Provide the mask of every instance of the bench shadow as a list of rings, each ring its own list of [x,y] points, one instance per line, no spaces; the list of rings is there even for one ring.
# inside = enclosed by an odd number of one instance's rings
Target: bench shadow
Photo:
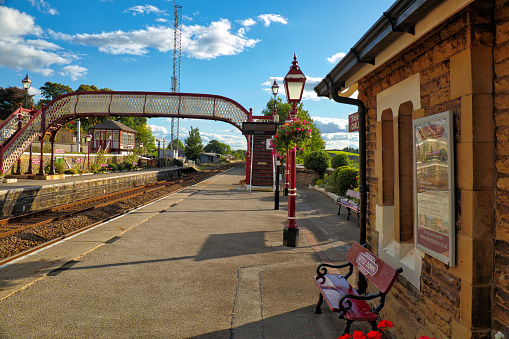
[[[318,315],[313,312],[314,305],[310,305],[299,309],[240,326],[222,330],[189,337],[191,339],[241,338],[289,339],[330,338],[336,338],[341,335],[345,325],[345,321],[337,318],[337,313],[324,311],[323,314]],[[371,329],[369,324],[361,322],[354,322],[351,327],[350,334],[357,330],[367,332]]]

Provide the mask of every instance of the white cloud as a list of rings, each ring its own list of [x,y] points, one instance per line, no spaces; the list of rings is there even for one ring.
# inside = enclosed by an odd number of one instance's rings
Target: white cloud
[[[134,6],[124,10],[123,13],[130,13],[134,16],[138,15],[139,14],[143,15],[151,13],[155,13],[157,14],[164,13],[164,11],[152,5],[151,5],[145,4],[147,5],[141,6],[142,5]]]
[[[23,69],[28,71],[42,74],[44,76],[51,76],[55,73],[51,66],[58,65],[66,65],[66,67],[72,67],[67,70],[67,74],[71,76],[76,76],[77,72],[71,72],[75,66],[70,65],[72,61],[80,57],[72,53],[64,51],[62,47],[41,38],[35,39],[25,39],[25,36],[33,36],[42,37],[43,29],[35,25],[33,17],[16,9],[5,7],[0,7],[0,41],[0,67],[2,66],[17,70]],[[42,6],[39,8],[46,8],[43,1],[33,2],[33,6]]]
[[[328,58],[327,59],[328,62],[332,64],[335,64],[341,60],[346,54],[342,52],[339,52]]]
[[[64,76],[68,76],[72,79],[71,80],[75,81],[79,78],[85,76],[87,73],[88,69],[80,66],[74,65],[69,65],[64,67],[63,67],[60,73],[60,75]]]
[[[32,6],[36,7],[39,12],[46,14],[55,15],[59,14],[57,10],[51,7],[51,6],[47,1],[43,0],[29,0]]]
[[[258,16],[258,19],[264,23],[262,24],[266,27],[269,27],[272,22],[279,23],[285,25],[288,23],[287,19],[277,14],[263,14]]]
[[[356,148],[358,147],[358,133],[348,133],[348,119],[336,118],[312,117],[313,121],[317,127],[321,132],[322,137],[326,143],[326,149],[342,149],[348,146]]]
[[[251,18],[248,18],[244,20],[238,20],[239,23],[243,26],[248,27],[252,26],[256,24],[256,22],[255,20]]]
[[[148,126],[152,131],[155,137],[164,137],[168,134],[168,130],[165,127],[153,125],[148,125]]]
[[[216,140],[222,143],[229,145],[233,149],[239,149],[246,148],[246,137],[240,134],[236,135],[209,133],[200,131],[200,136],[205,147],[205,145],[212,140]]]
[[[182,44],[183,50],[191,56],[198,59],[213,59],[220,56],[231,55],[235,55],[242,52],[247,48],[255,46],[260,41],[257,39],[247,39],[242,35],[246,32],[241,32],[236,34],[231,32],[232,26],[229,20],[225,19],[219,21],[213,22],[208,27],[196,25],[192,26],[183,27]]]

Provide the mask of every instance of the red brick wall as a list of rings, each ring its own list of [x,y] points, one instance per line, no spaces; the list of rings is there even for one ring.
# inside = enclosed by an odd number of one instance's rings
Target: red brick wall
[[[421,89],[421,106],[426,116],[452,110],[454,122],[454,138],[456,143],[461,142],[461,99],[451,99],[450,90],[450,57],[474,45],[481,46],[491,46],[494,32],[492,24],[492,1],[479,0],[441,25],[381,67],[364,78],[359,83],[359,97],[367,106],[367,175],[368,191],[367,222],[368,242],[373,252],[378,253],[378,234],[375,228],[375,207],[377,202],[378,180],[375,174],[376,125],[377,117],[376,95],[386,89],[415,74],[420,73]],[[402,277],[391,291],[387,305],[381,316],[395,321],[393,335],[398,338],[414,338],[417,333],[430,333],[437,338],[443,338],[460,337],[454,327],[457,323],[465,323],[460,314],[461,279],[450,272],[451,268],[426,254],[422,266],[420,291]],[[496,327],[507,329],[506,325],[509,321],[509,313],[500,300],[509,300],[508,266],[509,262],[509,243],[497,239],[499,262],[498,269],[504,281],[499,277],[496,289],[495,311]],[[482,300],[486,309],[479,309],[483,314],[482,324],[470,324],[472,338],[486,338],[491,325],[489,300]],[[461,232],[461,191],[456,188],[456,224],[457,232]],[[500,71],[505,75],[509,75],[509,46],[504,46],[505,50],[503,54],[506,61]],[[507,115],[506,125],[509,125],[509,94],[504,99],[503,109]],[[499,4],[503,9],[505,21],[509,16],[509,8],[506,4]],[[499,85],[509,93],[509,77]],[[505,207],[509,213],[509,171],[508,169],[507,193],[507,203]],[[505,146],[507,165],[509,169],[509,147]],[[509,128],[505,127],[505,136],[509,142]],[[509,24],[505,24],[505,30],[509,32]],[[509,219],[505,213],[507,223]],[[504,235],[509,236],[507,230]]]

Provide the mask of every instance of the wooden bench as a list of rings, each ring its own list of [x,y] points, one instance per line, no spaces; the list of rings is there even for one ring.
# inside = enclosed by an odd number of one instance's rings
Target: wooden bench
[[[394,269],[388,265],[368,250],[355,241],[348,252],[346,257],[349,262],[340,265],[320,264],[317,269],[317,274],[314,279],[320,291],[319,300],[314,310],[316,314],[321,314],[321,308],[324,298],[332,312],[339,312],[339,319],[345,319],[346,323],[343,335],[349,332],[351,324],[355,321],[366,321],[370,323],[373,330],[377,329],[376,319],[378,314],[384,306],[386,295],[390,290],[397,278],[399,273],[403,272],[402,268]],[[357,291],[351,286],[347,280],[352,274],[355,266],[366,278],[370,282],[378,289],[378,292],[368,295],[359,295]],[[349,268],[349,272],[343,276],[340,274],[328,274],[327,267],[332,268]],[[379,304],[372,308],[366,301],[370,300],[379,298]]]
[[[359,219],[360,209],[360,204],[359,202],[355,202],[351,199],[354,198],[358,200],[359,200],[360,196],[359,192],[352,190],[347,190],[346,195],[345,197],[338,197],[337,199],[337,203],[339,206],[338,211],[338,215],[340,215],[341,206],[343,206],[347,208],[348,212],[347,217],[348,221],[351,214],[351,211],[356,212]]]

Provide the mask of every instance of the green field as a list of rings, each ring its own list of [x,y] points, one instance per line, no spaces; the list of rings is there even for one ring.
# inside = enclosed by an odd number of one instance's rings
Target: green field
[[[345,154],[350,157],[357,157],[360,155],[356,153],[355,153],[340,151],[332,151],[326,150],[325,152],[329,154],[332,158],[333,155],[341,154]]]

